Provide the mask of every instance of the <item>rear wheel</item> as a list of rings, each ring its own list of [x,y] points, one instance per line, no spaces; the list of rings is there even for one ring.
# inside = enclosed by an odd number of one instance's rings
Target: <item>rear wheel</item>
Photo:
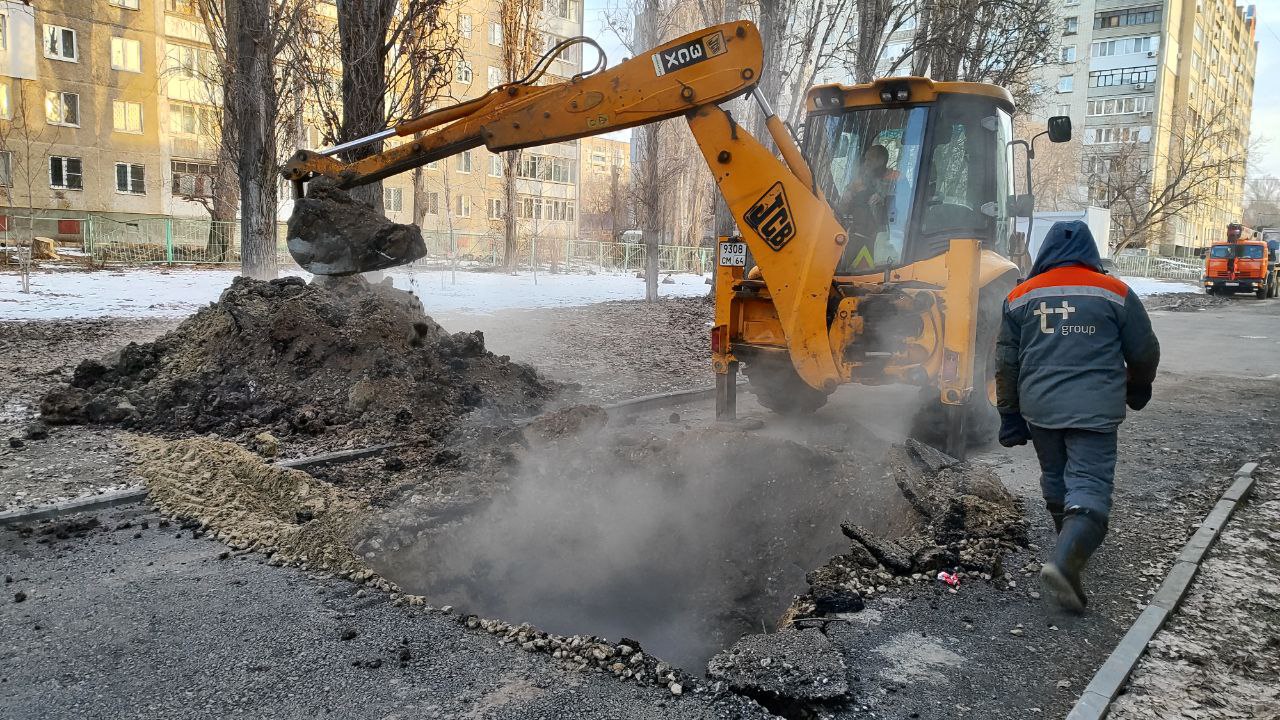
[[[964,436],[963,446],[978,447],[987,445],[996,437],[1000,423],[999,414],[995,406],[995,351],[1002,315],[1003,301],[1016,284],[1013,276],[999,278],[980,290],[976,333],[973,390],[957,419],[953,406],[942,404],[937,386],[922,388],[920,392],[920,407],[912,422],[911,437],[938,448],[946,448],[949,430],[958,419],[962,424]]]
[[[754,394],[761,405],[778,414],[792,416],[811,414],[826,404],[829,393],[813,388],[800,377],[792,365],[788,353],[777,353],[743,359],[743,370],[748,380],[748,390]]]
[[[1269,290],[1268,286],[1264,285],[1259,285],[1255,291],[1255,297],[1258,299],[1264,299],[1270,296]]]

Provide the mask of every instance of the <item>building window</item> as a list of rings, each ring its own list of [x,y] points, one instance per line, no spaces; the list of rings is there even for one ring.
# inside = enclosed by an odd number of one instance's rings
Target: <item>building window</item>
[[[1110,87],[1128,84],[1143,85],[1154,82],[1156,75],[1156,66],[1144,66],[1142,67],[1119,68],[1109,70],[1093,71],[1089,72],[1089,87]]]
[[[121,101],[113,101],[113,130],[120,132],[138,134],[142,133],[142,107],[140,103]]]
[[[544,11],[550,15],[560,18],[570,20],[576,20],[578,16],[578,7],[579,5],[577,0],[545,0],[544,7]]]
[[[503,161],[501,156],[495,154],[490,156],[490,162],[489,175],[492,177],[502,177],[503,173]]]
[[[472,18],[470,15],[460,14],[458,17],[458,28],[460,36],[465,39],[471,39],[472,35]]]
[[[0,151],[0,186],[7,187],[12,187],[12,151]]]
[[[403,188],[393,187],[395,188],[384,188],[384,210],[389,211],[399,212],[403,210]]]
[[[529,153],[522,156],[517,176],[526,179],[565,183],[575,182],[576,164],[573,159],[533,154]]]
[[[121,193],[140,195],[145,195],[145,166],[140,164],[116,163],[115,167],[116,173],[116,192]]]
[[[496,23],[488,23],[488,41],[490,45],[501,46],[502,44],[502,26]]]
[[[139,0],[109,0],[109,4],[113,6],[125,9],[135,10],[139,10]]]
[[[1146,6],[1119,10],[1102,12],[1095,14],[1094,29],[1101,29],[1144,24],[1158,23],[1161,19],[1161,6],[1157,5]]]
[[[1141,53],[1154,53],[1159,47],[1159,36],[1142,36],[1140,37],[1131,37],[1100,41],[1092,43],[1090,48],[1092,57],[1105,57]]]
[[[1057,107],[1057,116],[1069,116],[1071,107],[1069,104],[1059,104]]]
[[[141,45],[139,41],[125,38],[111,37],[111,65],[113,69],[131,72],[141,72]]]
[[[65,126],[80,127],[78,107],[79,96],[75,93],[48,91],[46,95],[46,120],[49,124]]]
[[[1065,63],[1072,63],[1076,61],[1077,57],[1077,48],[1074,46],[1065,46],[1060,48],[1060,62]]]
[[[1152,111],[1154,104],[1154,98],[1150,95],[1120,97],[1092,100],[1087,103],[1087,115],[1092,116],[1120,115],[1124,114],[1147,113]]]
[[[1074,75],[1064,75],[1059,78],[1057,85],[1057,92],[1062,93],[1071,92],[1073,89],[1073,85]]]
[[[54,189],[68,189],[79,190],[83,189],[82,178],[82,168],[81,159],[76,157],[50,156],[49,163],[50,187]]]
[[[8,46],[7,41],[8,35],[7,14],[3,13],[0,13],[0,50],[7,50]]]
[[[198,15],[195,0],[166,0],[165,5],[166,11],[177,14],[193,16]]]
[[[487,89],[492,89],[502,84],[503,84],[503,72],[502,68],[494,67],[490,66],[487,71],[488,79]]]
[[[171,101],[169,107],[170,131],[175,134],[211,137],[216,135],[217,124],[214,116],[215,108]]]
[[[459,173],[466,173],[468,174],[472,172],[472,167],[473,155],[471,150],[467,150],[457,156],[456,164],[456,168]]]
[[[500,199],[491,198],[487,200],[487,213],[488,219],[493,220],[502,219],[503,215],[502,210],[502,200]]]
[[[8,120],[13,118],[10,96],[10,88],[7,78],[0,78],[0,119]]]
[[[524,196],[517,207],[517,216],[523,219],[558,221],[574,221],[575,207],[573,201],[538,197]]]
[[[175,43],[168,43],[166,50],[166,68],[175,75],[179,77],[199,79],[210,79],[214,77],[215,59],[211,51],[207,49]]]
[[[181,197],[211,197],[213,193],[213,185],[216,168],[214,164],[174,160],[171,164],[172,186],[172,194]]]
[[[461,195],[456,197],[455,208],[455,216],[462,218],[469,218],[471,215],[471,204],[469,196]]]
[[[473,79],[473,73],[470,63],[466,61],[458,61],[456,69],[456,74],[455,81],[463,83],[470,84]]]
[[[424,206],[422,209],[426,214],[435,215],[439,214],[439,192],[427,192],[424,196]]]
[[[48,58],[74,62],[78,61],[77,35],[75,30],[59,26],[45,24],[44,29],[44,55]]]
[[[1063,35],[1075,35],[1078,31],[1078,17],[1068,17],[1064,19],[1064,26]]]

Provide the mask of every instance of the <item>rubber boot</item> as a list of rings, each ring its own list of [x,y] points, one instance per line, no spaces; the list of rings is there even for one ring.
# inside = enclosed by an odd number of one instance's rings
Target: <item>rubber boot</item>
[[[1107,530],[1107,521],[1105,517],[1082,509],[1072,508],[1065,515],[1053,560],[1044,565],[1040,573],[1041,584],[1050,597],[1064,610],[1082,614],[1088,602],[1082,583],[1081,575],[1091,556],[1102,543]]]
[[[1064,504],[1061,502],[1046,501],[1046,507],[1052,518],[1055,529],[1055,534],[1061,534],[1063,526],[1065,511]]]

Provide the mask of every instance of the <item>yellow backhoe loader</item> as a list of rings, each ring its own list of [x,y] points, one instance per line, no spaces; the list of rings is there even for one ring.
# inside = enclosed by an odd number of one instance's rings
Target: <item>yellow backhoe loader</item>
[[[991,361],[1002,300],[1017,280],[1017,267],[1007,259],[1014,236],[1014,214],[1029,214],[1030,194],[1013,194],[1013,147],[1024,145],[1029,169],[1032,145],[1012,138],[1013,99],[1004,89],[987,84],[935,82],[924,78],[886,78],[865,85],[820,85],[808,92],[804,150],[755,89],[763,68],[762,40],[754,24],[739,20],[690,33],[608,69],[597,68],[558,84],[535,84],[555,56],[579,37],[554,47],[525,79],[494,88],[482,97],[429,113],[374,135],[321,151],[299,150],[282,170],[300,196],[309,180],[324,176],[341,189],[368,183],[483,145],[498,152],[564,141],[684,116],[742,235],[718,238],[715,322],[710,341],[719,417],[734,415],[739,363],[761,403],[778,413],[813,412],[842,383],[909,383],[923,388],[913,434],[962,457],[969,441],[990,431],[994,412]],[[776,153],[741,128],[719,104],[750,92],[761,106]],[[349,164],[334,158],[338,152],[398,136],[414,138]],[[288,238],[295,258],[311,263],[317,254],[305,236]],[[328,274],[347,274],[371,268],[330,260],[314,264]],[[1047,133],[1055,143],[1071,137],[1068,118],[1051,118]],[[381,252],[377,267],[411,261]],[[370,253],[345,253],[342,258],[369,257]]]

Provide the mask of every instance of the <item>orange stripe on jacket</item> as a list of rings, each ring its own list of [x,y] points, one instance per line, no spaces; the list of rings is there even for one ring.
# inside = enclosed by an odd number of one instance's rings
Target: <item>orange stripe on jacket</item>
[[[1123,281],[1106,274],[1100,273],[1085,265],[1073,264],[1053,268],[1027,280],[1016,287],[1009,293],[1007,300],[1012,301],[1033,290],[1041,288],[1065,286],[1088,286],[1101,288],[1115,293],[1122,298],[1127,295],[1129,288]]]

